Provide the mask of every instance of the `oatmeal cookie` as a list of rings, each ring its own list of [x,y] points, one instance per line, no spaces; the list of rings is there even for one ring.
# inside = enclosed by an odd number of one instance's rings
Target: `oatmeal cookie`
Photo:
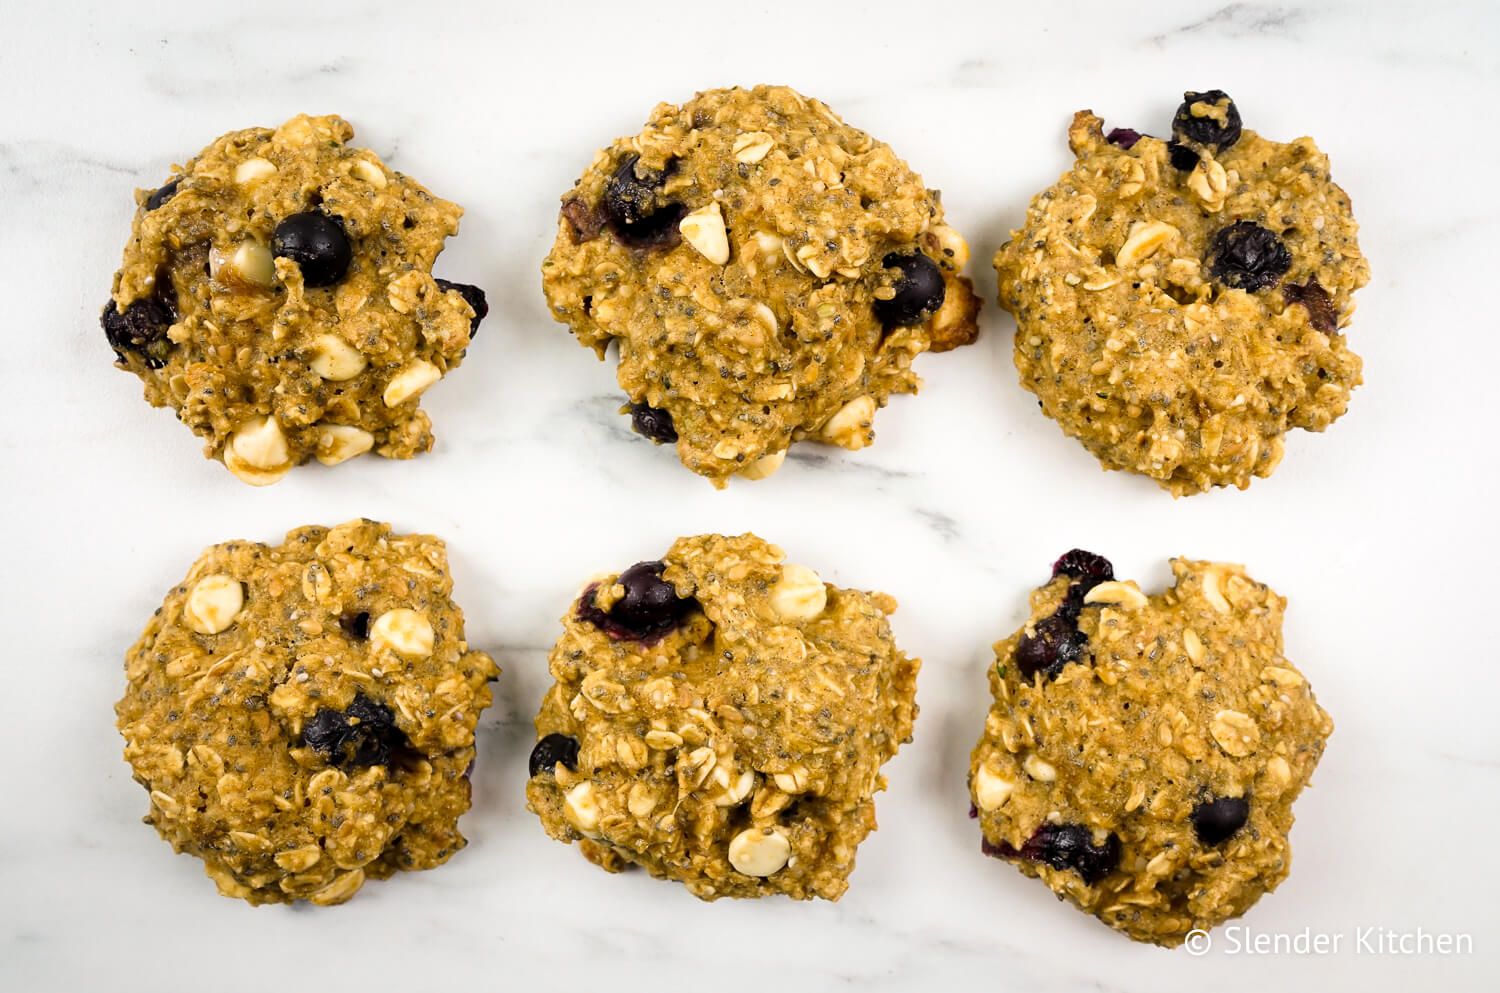
[[[585,857],[611,872],[637,864],[659,878],[678,880],[702,900],[783,894],[799,899],[837,899],[846,890],[858,845],[875,826],[873,794],[886,786],[880,769],[912,735],[918,662],[895,646],[887,617],[897,606],[889,596],[826,585],[810,568],[785,562],[782,550],[749,534],[738,537],[702,536],[678,540],[661,561],[644,562],[589,584],[563,619],[564,633],[549,656],[553,685],[535,722],[539,739],[531,757],[527,799],[550,836],[577,843]]]
[[[1059,182],[1033,199],[1025,223],[995,256],[1002,304],[1018,321],[1013,355],[1024,387],[1038,395],[1043,410],[1109,468],[1143,473],[1177,496],[1231,484],[1244,489],[1254,476],[1268,476],[1282,458],[1285,433],[1296,427],[1319,432],[1345,412],[1351,390],[1361,383],[1361,363],[1342,331],[1354,309],[1353,292],[1369,281],[1349,198],[1331,179],[1328,160],[1309,137],[1279,144],[1242,128],[1238,108],[1221,90],[1186,94],[1168,142],[1121,128],[1104,135],[1100,118],[1085,110],[1075,116],[1068,136],[1077,161]]]
[[[1056,563],[1052,580],[1031,595],[1031,616],[1022,629],[994,646],[997,659],[988,679],[995,701],[971,761],[969,783],[985,852],[1042,879],[1057,895],[1135,939],[1175,947],[1192,929],[1209,929],[1244,912],[1283,880],[1289,871],[1292,804],[1311,776],[1333,727],[1302,675],[1282,653],[1283,599],[1234,565],[1174,559],[1174,588],[1147,597],[1132,581],[1118,582],[1107,559],[1075,549]]]
[[[279,547],[235,540],[209,548],[170,593],[126,658],[127,690],[116,708],[127,761],[151,798],[147,821],[178,851],[197,855],[222,894],[257,904],[306,900],[322,905],[345,902],[368,879],[437,866],[466,844],[456,821],[469,807],[475,726],[498,670],[489,656],[466,645],[442,541],[429,536],[393,534],[389,526],[360,519],[334,528],[304,527],[289,532]]]
[[[433,447],[429,418],[419,408],[419,394],[459,364],[487,308],[481,289],[434,278],[430,272],[446,238],[457,231],[462,210],[382,163],[371,151],[348,146],[354,130],[341,118],[299,115],[275,130],[254,127],[218,138],[155,191],[138,191],[132,235],[100,321],[120,367],[139,376],[152,406],[167,406],[206,443],[204,453],[253,486],[270,484],[310,457],[330,466],[371,450],[389,458],[409,458]]]
[[[872,416],[893,394],[914,393],[921,384],[910,363],[921,352],[947,350],[975,340],[978,302],[966,277],[967,244],[945,221],[940,199],[888,146],[849,126],[824,104],[782,86],[707,90],[683,105],[660,104],[642,131],[601,151],[563,201],[555,244],[543,265],[543,287],[553,315],[602,358],[610,341],[619,341],[618,377],[635,430],[658,443],[675,443],[682,464],[722,487],[731,475],[761,479],[778,469],[791,442],[808,438],[856,450],[872,443]]]

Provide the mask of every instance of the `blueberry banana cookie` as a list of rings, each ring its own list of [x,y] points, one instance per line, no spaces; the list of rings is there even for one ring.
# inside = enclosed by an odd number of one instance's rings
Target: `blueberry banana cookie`
[[[368,879],[440,865],[466,844],[456,822],[469,806],[476,720],[491,701],[489,682],[499,674],[493,660],[464,641],[463,615],[453,601],[444,543],[431,536],[394,534],[389,526],[360,519],[334,528],[304,527],[291,531],[279,547],[235,540],[209,548],[170,593],[126,658],[127,690],[116,708],[127,760],[151,799],[146,819],[177,851],[199,856],[222,894],[256,904],[302,900],[324,905],[345,902]]]
[[[371,450],[389,458],[408,458],[432,448],[430,421],[418,405],[421,393],[459,364],[487,308],[481,289],[432,277],[432,267],[447,237],[457,232],[462,209],[385,166],[371,151],[349,146],[352,126],[336,116],[297,116],[277,129],[253,128],[221,136],[155,191],[139,191],[131,238],[100,321],[120,367],[139,376],[152,406],[171,406],[185,424],[206,441],[204,453],[253,486],[270,484],[310,457],[330,466]]]
[[[1077,159],[1071,171],[1032,201],[1024,224],[995,256],[1002,306],[1017,318],[1014,356],[1022,384],[1038,396],[1043,411],[1109,468],[1143,473],[1177,496],[1231,484],[1244,489],[1255,476],[1269,476],[1282,457],[1286,432],[1296,427],[1320,432],[1346,411],[1350,391],[1361,383],[1361,363],[1342,331],[1354,309],[1353,292],[1368,282],[1369,268],[1359,250],[1349,197],[1331,180],[1328,160],[1309,137],[1279,144],[1242,128],[1239,109],[1221,90],[1185,94],[1168,142],[1122,128],[1103,133],[1101,118],[1086,110],[1075,115],[1068,137]]]
[[[1289,871],[1292,804],[1310,778],[1333,727],[1304,677],[1282,653],[1283,599],[1234,565],[1173,559],[1174,587],[1149,597],[1131,581],[1117,581],[1107,559],[1076,549],[1056,562],[1051,580],[1031,595],[1031,617],[1021,630],[997,644],[989,682],[995,700],[970,765],[971,800],[982,830],[984,853],[1010,861],[1080,908],[1137,940],[1175,947],[1192,929],[1208,929],[1239,915],[1282,881]]]
[[[856,450],[872,443],[874,414],[893,394],[914,393],[920,384],[911,361],[924,350],[945,351],[975,340],[978,301],[962,272],[968,257],[967,243],[945,222],[940,198],[887,145],[846,124],[826,105],[782,86],[707,90],[681,106],[659,104],[642,131],[599,152],[575,187],[564,196],[555,244],[543,266],[543,287],[553,315],[602,358],[610,342],[618,341],[618,373],[635,430],[658,443],[674,443],[684,465],[722,487],[730,476],[762,479],[779,468],[791,443],[808,438]]]
[[[810,568],[784,562],[783,550],[749,534],[738,537],[702,536],[677,540],[661,561],[645,562],[590,583],[563,619],[564,631],[548,661],[554,681],[536,720],[538,741],[531,755],[528,804],[556,840],[578,842],[585,857],[612,872],[637,864],[659,878],[677,880],[702,899],[769,895],[837,899],[846,890],[858,845],[875,826],[873,794],[886,786],[880,769],[912,735],[917,661],[904,655],[894,643],[887,617],[897,606],[889,596],[826,585]]]

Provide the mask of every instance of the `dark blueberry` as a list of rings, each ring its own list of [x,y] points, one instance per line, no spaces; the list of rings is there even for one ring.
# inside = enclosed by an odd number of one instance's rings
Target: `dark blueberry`
[[[1075,870],[1088,886],[1097,883],[1118,865],[1121,854],[1121,843],[1116,835],[1110,834],[1104,843],[1097,845],[1093,842],[1091,829],[1082,825],[1044,823],[1024,844],[1017,855],[1032,861],[1043,862],[1058,870]]]
[[[485,293],[481,288],[473,285],[454,282],[440,278],[436,278],[435,283],[443,291],[453,290],[458,292],[470,306],[474,313],[471,323],[470,340],[474,337],[481,322],[487,315],[489,310]]]
[[[125,351],[137,354],[152,368],[161,368],[172,346],[167,334],[176,317],[172,305],[158,296],[132,301],[122,313],[112,298],[101,314],[100,322],[110,346],[123,361]]]
[[[659,444],[674,444],[679,438],[669,411],[652,407],[645,403],[632,403],[630,407],[632,429],[637,433]]]
[[[1337,334],[1338,329],[1336,312],[1331,298],[1320,284],[1315,276],[1310,276],[1305,285],[1288,284],[1283,287],[1283,297],[1288,305],[1298,304],[1305,308],[1310,325],[1315,329],[1327,335]]]
[[[654,641],[677,627],[684,617],[697,607],[697,602],[691,598],[679,598],[672,585],[660,578],[665,565],[661,561],[640,562],[621,573],[616,582],[624,588],[624,595],[606,612],[600,609],[595,602],[596,586],[590,586],[579,600],[577,611],[579,619],[598,627],[612,638],[637,640],[647,642]]]
[[[144,205],[146,211],[155,211],[174,196],[178,190],[181,180],[180,178],[173,178],[165,184],[151,193],[147,198]]]
[[[280,222],[273,232],[272,247],[274,256],[291,259],[300,267],[305,286],[318,288],[334,285],[344,278],[352,259],[352,248],[341,220],[313,209],[293,215]]]
[[[945,297],[945,285],[941,271],[937,264],[921,252],[906,253],[890,253],[883,258],[884,267],[899,269],[900,275],[894,284],[895,295],[891,300],[875,300],[874,311],[886,330],[917,323],[934,313],[943,304]]]
[[[339,622],[342,629],[348,637],[354,640],[363,641],[368,639],[370,616],[368,612],[361,611],[359,612],[351,612],[341,615]]]
[[[1198,165],[1200,158],[1197,152],[1190,148],[1171,140],[1168,144],[1169,160],[1175,169],[1185,172],[1190,172]]]
[[[1200,93],[1189,91],[1184,93],[1184,100],[1176,112],[1172,126],[1173,135],[1178,141],[1191,142],[1219,153],[1233,146],[1241,136],[1241,117],[1237,107],[1224,91],[1215,89]],[[1208,113],[1194,113],[1195,106]]]
[[[552,773],[559,762],[570,770],[576,770],[579,747],[578,740],[559,733],[551,733],[538,740],[530,755],[528,766],[531,778],[543,773]]]
[[[1242,219],[1222,229],[1214,237],[1209,253],[1209,269],[1214,278],[1228,287],[1253,292],[1275,285],[1289,270],[1292,260],[1291,253],[1277,235],[1253,222]]]
[[[1195,806],[1190,817],[1196,837],[1206,845],[1216,845],[1230,838],[1244,826],[1249,816],[1249,800],[1241,797],[1220,797],[1201,802]]]
[[[358,693],[347,710],[321,709],[304,726],[302,739],[305,746],[313,749],[332,764],[345,768],[389,765],[392,752],[405,745],[405,737],[395,724],[392,710]]]
[[[1083,659],[1087,638],[1076,626],[1075,612],[1061,608],[1058,612],[1036,623],[1034,635],[1022,634],[1015,651],[1015,662],[1023,678],[1030,682],[1037,673],[1042,673],[1048,681],[1055,679],[1065,666]]]
[[[1080,549],[1073,549],[1063,555],[1054,563],[1052,573],[1054,578],[1060,575],[1065,575],[1078,581],[1074,588],[1081,587],[1080,598],[1099,583],[1112,581],[1114,576],[1111,562],[1102,556]]]
[[[1126,128],[1114,128],[1105,136],[1108,142],[1126,150],[1131,149],[1139,140],[1142,136],[1137,130]]]
[[[665,170],[642,170],[643,175],[637,175],[638,155],[629,155],[624,158],[606,185],[600,208],[608,223],[611,231],[621,243],[634,248],[671,248],[681,239],[678,224],[687,211],[683,205],[673,202],[660,202],[659,191],[673,168],[671,162]]]

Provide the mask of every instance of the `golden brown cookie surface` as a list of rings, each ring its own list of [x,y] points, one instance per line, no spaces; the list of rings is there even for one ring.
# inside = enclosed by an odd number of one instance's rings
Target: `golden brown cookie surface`
[[[163,604],[126,658],[127,690],[116,708],[127,759],[151,798],[147,820],[177,851],[195,854],[223,894],[259,903],[307,900],[319,904],[343,903],[368,879],[439,865],[465,844],[456,820],[469,808],[475,725],[499,670],[488,656],[467,646],[442,542],[430,536],[394,534],[387,525],[357,520],[334,528],[299,527],[279,547],[235,540],[208,549]]]
[[[459,364],[486,308],[482,290],[433,278],[431,270],[446,238],[457,231],[461,209],[387,167],[370,151],[348,146],[354,130],[339,117],[298,115],[275,130],[254,128],[223,135],[185,165],[160,190],[138,192],[132,235],[101,322],[120,366],[141,378],[152,406],[170,406],[205,443],[205,453],[254,486],[269,484],[311,457],[332,465],[372,450],[385,457],[408,458],[432,448],[430,421],[418,407],[421,393]]]
[[[1318,705],[1305,678],[1283,654],[1281,629],[1285,600],[1232,564],[1173,559],[1174,587],[1149,597],[1132,582],[1116,581],[1108,561],[1077,550],[1058,561],[1052,580],[1032,594],[1032,616],[1020,631],[995,645],[996,663],[989,676],[994,702],[971,760],[970,787],[987,854],[1008,860],[1070,902],[1137,940],[1176,946],[1191,929],[1209,929],[1244,912],[1288,875],[1293,802],[1307,783],[1332,731],[1332,720]]]
[[[554,681],[536,720],[538,743],[532,755],[527,800],[552,838],[579,843],[584,856],[611,871],[638,864],[656,876],[679,881],[701,899],[770,895],[836,899],[846,890],[858,845],[875,826],[873,794],[886,784],[879,768],[911,737],[917,662],[896,648],[886,616],[896,607],[889,596],[833,587],[756,536],[707,536],[679,539],[660,562],[645,562],[590,584],[563,619],[564,631],[548,661]]]
[[[1143,473],[1177,496],[1226,485],[1245,488],[1254,476],[1268,476],[1282,457],[1285,433],[1297,427],[1319,432],[1345,412],[1351,390],[1361,383],[1361,364],[1341,330],[1354,310],[1352,293],[1368,281],[1369,267],[1359,250],[1349,198],[1330,178],[1328,160],[1309,137],[1281,144],[1241,128],[1237,108],[1220,91],[1209,91],[1183,103],[1173,143],[1116,129],[1106,138],[1099,118],[1085,110],[1076,115],[1068,136],[1078,161],[1056,184],[1033,199],[1024,224],[995,256],[1001,303],[1017,320],[1014,356],[1023,386],[1038,395],[1044,412],[1110,468]]]
[[[963,239],[945,223],[940,199],[889,147],[845,123],[826,105],[783,86],[705,91],[681,106],[659,104],[642,132],[603,149],[563,201],[556,242],[543,267],[543,285],[553,316],[602,357],[610,341],[619,342],[618,380],[633,407],[635,429],[659,442],[674,442],[683,464],[721,486],[733,474],[760,479],[776,470],[793,440],[812,439],[857,449],[871,443],[873,413],[894,394],[915,392],[920,382],[910,365],[917,354],[954,348],[975,339],[978,302],[961,272],[969,252]]]

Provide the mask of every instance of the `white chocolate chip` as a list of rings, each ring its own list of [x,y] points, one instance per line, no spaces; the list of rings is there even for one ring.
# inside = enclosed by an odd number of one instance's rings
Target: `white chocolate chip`
[[[333,466],[370,451],[373,446],[374,438],[372,434],[357,427],[345,425],[321,425],[318,430],[315,456],[321,464]]]
[[[274,259],[269,249],[251,238],[242,242],[230,252],[216,247],[210,249],[209,256],[210,275],[215,279],[229,286],[245,289],[256,289],[272,286],[275,281]]]
[[[226,468],[241,481],[253,486],[268,486],[278,481],[289,472],[292,467],[290,463],[273,469],[261,469],[251,465],[236,455],[232,448],[226,448],[223,454],[223,461]]]
[[[809,620],[821,614],[826,606],[827,594],[826,587],[816,572],[804,566],[789,563],[783,566],[781,577],[769,592],[770,605],[777,614],[786,620]]]
[[[374,162],[361,158],[355,160],[351,168],[351,174],[378,189],[383,189],[387,184],[387,179],[382,168]]]
[[[388,647],[401,656],[413,659],[425,658],[431,655],[434,647],[435,636],[431,624],[425,615],[407,608],[395,608],[382,614],[370,625],[369,634],[371,645],[377,650]]]
[[[1254,752],[1259,747],[1260,735],[1257,723],[1251,716],[1235,710],[1220,710],[1210,722],[1210,732],[1223,751],[1233,757],[1244,757]]]
[[[943,224],[934,226],[929,230],[928,235],[935,243],[938,253],[956,269],[963,269],[969,261],[970,251],[966,241],[953,227]]]
[[[1083,601],[1087,604],[1098,603],[1116,605],[1129,610],[1141,609],[1147,606],[1149,601],[1145,594],[1141,592],[1133,581],[1109,581],[1095,585],[1085,596]]]
[[[739,135],[734,141],[732,150],[733,156],[738,162],[749,164],[757,163],[766,156],[774,146],[775,142],[771,135],[762,131],[757,131]]]
[[[1056,770],[1054,766],[1041,758],[1035,752],[1028,754],[1023,763],[1023,768],[1030,777],[1042,782],[1053,782],[1056,778]]]
[[[1005,779],[982,764],[975,772],[973,783],[977,806],[983,811],[993,811],[1004,805],[1015,789],[1015,784]]]
[[[768,831],[757,828],[748,828],[735,836],[729,844],[728,857],[730,863],[736,871],[749,876],[766,877],[778,872],[787,864],[791,850],[790,842],[780,829],[773,828]]]
[[[385,406],[394,407],[418,395],[442,377],[442,372],[432,363],[421,359],[417,359],[397,373],[386,386],[383,396]]]
[[[591,834],[597,830],[600,819],[600,809],[591,780],[584,780],[573,786],[566,795],[564,802],[564,815],[570,824],[582,833]]]
[[[323,379],[331,381],[346,381],[362,373],[368,362],[363,354],[340,336],[332,333],[325,333],[317,336],[311,343],[309,365]]]
[[[744,478],[752,480],[762,480],[771,476],[779,469],[786,459],[787,451],[783,450],[760,457],[739,470],[738,475]]]
[[[276,166],[267,159],[260,157],[253,157],[240,162],[236,167],[234,173],[234,182],[240,185],[249,185],[277,172]]]
[[[848,402],[825,423],[820,430],[820,437],[827,442],[851,450],[858,450],[868,445],[872,439],[871,425],[877,408],[875,399],[868,395],[863,395]]]
[[[228,447],[237,459],[252,468],[271,471],[287,466],[290,461],[290,454],[285,437],[276,419],[272,417],[253,417],[241,424],[231,437]]]
[[[728,262],[730,252],[726,229],[720,205],[715,201],[708,205],[686,214],[679,223],[679,230],[686,241],[710,262],[721,265]]]
[[[1169,241],[1178,237],[1180,233],[1176,227],[1161,221],[1146,222],[1138,221],[1132,224],[1124,243],[1116,255],[1116,265],[1123,267],[1132,266],[1148,258]]]
[[[207,635],[218,634],[232,626],[244,606],[244,591],[241,582],[226,574],[216,573],[199,579],[190,592],[184,606],[184,620],[193,631]]]

